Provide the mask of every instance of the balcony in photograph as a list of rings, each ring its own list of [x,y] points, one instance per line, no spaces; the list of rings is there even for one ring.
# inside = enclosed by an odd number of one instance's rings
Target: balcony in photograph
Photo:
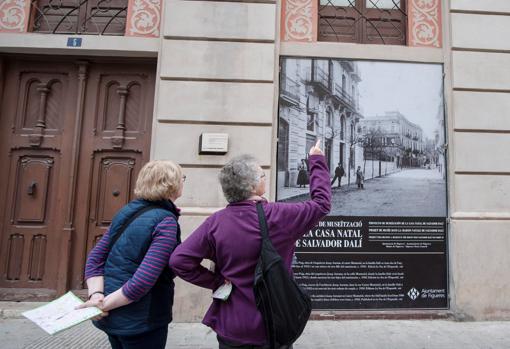
[[[290,105],[299,106],[300,100],[299,88],[299,84],[294,80],[290,78],[285,74],[282,74],[281,78],[280,91],[280,97],[282,101]]]
[[[316,61],[312,61],[312,65],[310,75],[307,80],[315,87],[318,93],[323,94],[331,94],[329,75],[324,69],[318,65]]]
[[[80,34],[103,35],[111,35],[122,36],[125,32],[128,0],[34,0],[32,4],[32,32],[54,34]]]
[[[333,100],[342,105],[346,106],[352,110],[356,110],[356,105],[354,99],[337,83],[334,84],[333,95]]]

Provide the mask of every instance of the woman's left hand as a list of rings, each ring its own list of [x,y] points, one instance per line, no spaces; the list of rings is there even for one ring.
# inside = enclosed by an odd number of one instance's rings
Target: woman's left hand
[[[89,300],[75,307],[75,309],[81,309],[91,307],[96,307],[100,309],[101,310],[103,310],[104,304],[104,298],[105,298],[103,294],[94,294]],[[91,319],[94,320],[99,320],[104,317],[108,316],[108,312],[103,311],[101,314]]]

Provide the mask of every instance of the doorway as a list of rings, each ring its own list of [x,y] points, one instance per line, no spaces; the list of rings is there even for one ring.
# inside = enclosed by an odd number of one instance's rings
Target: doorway
[[[110,223],[115,212],[132,198],[132,189],[139,169],[149,158],[149,154],[155,79],[155,62],[142,60],[88,60],[81,58],[62,57],[4,56],[0,60],[2,95],[0,110],[0,158],[5,166],[0,175],[0,195],[7,199],[0,201],[0,255],[5,257],[0,262],[0,300],[41,300],[50,299],[70,289],[81,289],[83,285],[83,269],[87,253],[100,238]]]

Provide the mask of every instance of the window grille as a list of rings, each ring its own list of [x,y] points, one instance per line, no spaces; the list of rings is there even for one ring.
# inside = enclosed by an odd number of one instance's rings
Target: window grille
[[[406,29],[407,25],[406,0],[319,0],[319,41],[328,41],[371,44],[381,44],[406,45]]]
[[[59,34],[85,34],[108,35],[124,35],[126,23],[128,0],[34,0],[32,3],[32,32]]]

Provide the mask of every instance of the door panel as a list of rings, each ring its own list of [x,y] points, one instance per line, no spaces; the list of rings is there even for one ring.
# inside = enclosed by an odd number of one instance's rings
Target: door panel
[[[93,175],[93,179],[91,185],[91,203],[89,211],[89,225],[87,235],[87,251],[89,251],[100,239],[111,223],[113,217],[119,209],[132,199],[132,191],[139,171],[143,160],[141,154],[125,152],[121,154],[113,152],[101,152],[94,154]]]
[[[54,159],[50,157],[36,157],[30,155],[19,158],[16,172],[15,185],[14,187],[16,191],[15,200],[15,210],[13,219],[16,224],[29,223],[45,223],[46,211],[48,204],[48,191],[50,180],[52,174],[51,170],[54,163]]]
[[[98,223],[102,225],[110,225],[113,215],[131,199],[131,189],[135,178],[133,178],[134,170],[134,166],[138,159],[134,157],[127,156],[123,158],[117,156],[113,157],[104,154],[100,155],[96,154],[94,157],[96,163],[94,167],[99,169],[95,173],[100,183],[93,183],[92,188],[96,190],[95,193],[98,198],[97,207],[97,211],[92,209],[91,214],[97,213]]]
[[[65,171],[60,164],[67,162],[67,154],[71,135],[64,136],[62,132],[63,128],[72,129],[77,87],[72,82],[76,68],[71,64],[63,62],[59,65],[39,59],[31,60],[2,58],[4,83],[3,93],[0,114],[0,158],[5,167],[0,173],[0,195],[7,199],[0,202],[0,288],[39,289],[56,290],[58,275],[59,248],[62,235],[62,219],[57,213],[63,211],[64,203],[58,199],[67,187],[68,180]],[[4,292],[0,290],[0,299],[5,299]]]
[[[76,244],[74,251],[72,288],[79,289],[83,287],[83,272],[86,256],[106,231],[117,211],[133,198],[133,191],[137,175],[144,163],[149,160],[150,135],[152,120],[155,78],[155,64],[139,62],[139,64],[123,63],[91,66],[87,90],[87,96],[81,148],[78,182],[78,195],[82,200],[77,207],[77,218],[87,217],[77,234],[84,245]]]
[[[56,285],[57,272],[58,248],[61,234],[55,218],[55,211],[57,207],[56,199],[58,191],[55,168],[61,167],[56,151],[46,150],[31,150],[25,149],[12,151],[9,175],[7,182],[7,217],[2,233],[2,241],[7,241],[7,250],[2,249],[2,255],[7,256],[6,265],[7,272],[0,282],[1,287],[44,288],[54,289]],[[50,254],[46,249],[51,246]]]

